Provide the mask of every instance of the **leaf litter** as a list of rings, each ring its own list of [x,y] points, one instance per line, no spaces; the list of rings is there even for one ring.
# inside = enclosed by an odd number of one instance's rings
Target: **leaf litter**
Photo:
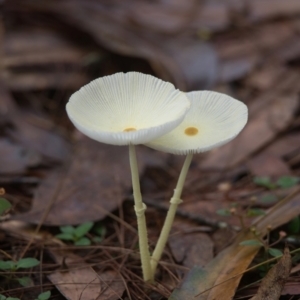
[[[5,3],[3,46],[3,68],[1,74],[0,125],[0,184],[6,191],[3,197],[12,202],[12,206],[1,220],[1,260],[8,259],[7,255],[17,260],[39,254],[42,263],[36,271],[27,273],[33,286],[25,288],[11,284],[5,289],[6,296],[32,298],[38,297],[37,289],[51,289],[53,299],[77,299],[86,297],[106,299],[164,299],[184,294],[184,299],[202,292],[196,299],[229,299],[242,293],[248,297],[256,293],[257,286],[240,290],[241,279],[259,251],[258,246],[241,246],[239,242],[253,240],[253,233],[242,227],[236,215],[219,215],[218,210],[229,211],[239,202],[237,210],[262,209],[267,213],[258,218],[255,225],[262,238],[268,226],[276,233],[283,228],[288,231],[284,224],[299,214],[299,196],[295,196],[288,201],[281,200],[299,187],[299,183],[286,180],[284,176],[299,178],[299,37],[299,4],[293,0],[285,1],[284,8],[279,0],[270,8],[269,1],[206,1],[200,4],[196,1],[159,1],[155,3],[129,1],[125,6],[116,0],[110,2],[62,1],[59,7],[53,3],[41,4],[30,1],[13,0]],[[129,70],[153,74],[175,83],[178,88],[186,90],[212,88],[217,91],[223,91],[245,101],[250,107],[250,123],[237,139],[224,147],[196,157],[190,171],[175,227],[157,274],[158,282],[156,286],[144,286],[138,266],[138,252],[127,162],[128,152],[121,147],[116,150],[73,134],[64,111],[64,105],[70,93],[96,77]],[[141,176],[147,210],[151,250],[162,225],[169,199],[176,180],[181,161],[179,157],[158,154],[140,147],[138,151]],[[93,242],[91,246],[77,247],[54,238],[60,225],[79,225],[87,221],[100,221],[106,232],[100,242]],[[296,261],[281,295],[299,295],[299,261]],[[253,183],[253,176],[268,176],[274,184],[280,179],[284,185],[293,184],[290,188],[278,187],[273,190]],[[291,249],[297,247],[297,233],[285,239]],[[92,230],[86,234],[92,241],[96,234]],[[250,226],[253,218],[248,217],[243,225]]]

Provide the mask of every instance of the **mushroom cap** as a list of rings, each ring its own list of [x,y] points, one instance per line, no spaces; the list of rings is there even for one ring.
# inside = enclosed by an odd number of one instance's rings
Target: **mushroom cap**
[[[190,102],[184,93],[176,89],[171,83],[165,82],[150,75],[146,75],[138,72],[130,72],[128,73],[118,73],[97,79],[84,86],[70,97],[69,101],[66,106],[67,113],[74,126],[80,131],[89,137],[100,142],[115,145],[142,144],[148,142],[165,134],[173,129],[180,124],[190,106]]]
[[[173,130],[163,136],[149,142],[145,145],[157,150],[174,154],[200,153],[222,145],[233,139],[243,128],[247,122],[248,116],[248,110],[245,104],[227,95],[215,92],[207,91],[196,91],[186,93],[191,102],[191,108],[187,113],[182,123]]]

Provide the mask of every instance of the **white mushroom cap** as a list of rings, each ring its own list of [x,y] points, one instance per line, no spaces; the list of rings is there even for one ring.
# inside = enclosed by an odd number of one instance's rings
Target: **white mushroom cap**
[[[190,106],[190,102],[185,93],[181,92],[174,87],[171,83],[165,82],[152,76],[136,72],[130,72],[128,73],[117,73],[113,75],[100,78],[93,81],[83,87],[72,95],[66,107],[67,113],[76,128],[89,137],[100,142],[116,145],[141,144],[148,142],[165,134],[173,129],[180,124]]]
[[[203,152],[224,144],[233,139],[243,128],[247,122],[248,116],[247,106],[241,102],[224,94],[208,91],[197,91],[186,93],[191,102],[191,107],[181,124],[173,130],[165,135],[146,144],[147,146],[157,150],[175,154],[182,154]]]

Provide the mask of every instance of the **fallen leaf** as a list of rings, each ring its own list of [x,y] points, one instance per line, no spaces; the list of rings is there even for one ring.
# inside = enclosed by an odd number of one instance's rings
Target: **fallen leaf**
[[[80,23],[80,29],[85,31],[99,44],[112,51],[123,55],[139,57],[148,60],[154,70],[159,74],[162,79],[174,82],[178,88],[183,90],[211,86],[218,78],[218,62],[216,53],[210,42],[202,40],[195,36],[190,36],[176,34],[186,28],[194,30],[200,26],[207,28],[224,28],[230,21],[228,9],[220,3],[210,3],[199,6],[195,0],[190,3],[181,2],[179,7],[170,2],[162,4],[130,1],[125,5],[107,5],[100,3],[92,3],[88,4],[84,1],[71,2],[61,0],[59,8],[50,2],[43,7],[51,14],[71,24],[77,29]],[[29,9],[39,11],[40,7],[31,2]]]
[[[300,134],[298,133],[289,133],[278,139],[277,139],[269,146],[266,149],[270,154],[275,155],[281,157],[281,158],[286,157],[300,150]]]
[[[291,281],[286,282],[286,283],[281,294],[284,295],[299,295],[300,293],[300,287],[299,282],[296,277],[296,281]]]
[[[250,230],[246,230],[238,235],[233,243],[219,254],[204,268],[194,267],[187,275],[180,288],[176,288],[169,299],[176,300],[186,299],[185,300],[196,299],[203,300],[211,300],[216,299],[231,300],[243,274],[257,253],[260,248],[259,246],[241,246],[240,243],[245,240],[253,239],[253,234]],[[286,223],[295,217],[300,214],[300,198],[298,189],[294,194],[277,204],[269,210],[267,214],[256,219],[253,223],[257,231],[263,236],[267,233],[268,226],[274,229]]]
[[[47,276],[50,280],[57,288],[64,297],[69,300],[83,299],[98,300],[96,299],[115,300],[120,299],[125,289],[124,284],[120,276],[116,271],[110,270],[105,271],[98,275],[91,267],[87,266],[82,258],[69,252],[50,250],[50,253],[57,263],[63,263],[67,266],[69,270],[56,271]]]
[[[280,0],[254,0],[249,3],[248,10],[248,15],[250,20],[258,21],[264,19],[277,17],[281,16],[289,16],[300,13],[300,5],[299,1],[295,0],[285,0],[284,2]]]
[[[285,284],[289,276],[291,270],[292,264],[291,256],[288,247],[285,247],[283,256],[280,259],[269,271],[263,279],[259,288],[256,295],[249,300],[278,300],[280,297]]]
[[[263,150],[262,152],[252,158],[249,159],[246,163],[246,165],[253,175],[258,176],[262,176],[279,177],[279,176],[291,174],[291,171],[287,164],[279,157],[278,156],[271,153],[267,150]]]
[[[14,128],[7,129],[8,136],[16,143],[21,145],[27,152],[31,152],[37,156],[41,154],[53,162],[64,162],[70,154],[70,144],[60,135],[58,130],[56,130],[54,126],[52,130],[32,124],[31,120],[31,116],[21,111],[17,106],[9,93],[4,86],[0,85],[1,101],[3,101],[2,108],[2,113],[1,117],[5,118],[7,122],[13,123]],[[47,120],[44,115],[43,124]],[[1,113],[1,106],[0,108],[0,115]],[[50,120],[47,121],[51,124]]]
[[[174,223],[173,228],[170,235],[169,242],[170,247],[173,255],[176,261],[181,263],[186,267],[191,268],[196,265],[201,266],[205,266],[213,257],[213,250],[214,246],[212,241],[208,235],[200,232],[193,232],[195,231],[188,232],[193,228],[187,221],[183,220],[176,220]]]
[[[278,79],[282,76],[285,71],[286,73],[286,68],[280,64],[270,64],[261,69],[257,70],[255,70],[249,74],[245,81],[246,81],[245,84],[251,88],[253,88],[262,91],[272,88]]]
[[[71,225],[80,224],[89,221],[95,221],[103,219],[111,211],[117,209],[128,194],[128,191],[131,187],[131,178],[129,164],[128,151],[127,147],[106,145],[82,136],[76,145],[74,154],[70,159],[70,164],[69,169],[65,168],[51,172],[49,176],[43,181],[35,193],[31,210],[26,213],[13,216],[16,219],[38,224],[47,210],[49,205],[51,206],[46,218],[42,223],[46,225]],[[141,173],[143,171],[146,163],[164,163],[164,161],[156,158],[162,157],[159,152],[151,152],[155,158],[148,159],[149,149],[142,147],[137,150],[139,168]]]

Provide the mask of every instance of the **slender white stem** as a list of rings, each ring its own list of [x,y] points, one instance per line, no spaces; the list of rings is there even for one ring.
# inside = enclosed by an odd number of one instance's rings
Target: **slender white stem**
[[[193,154],[189,153],[186,157],[185,161],[180,174],[173,196],[170,201],[170,205],[163,227],[157,243],[152,256],[151,259],[152,276],[154,277],[155,272],[159,261],[161,257],[169,236],[169,235],[174,219],[178,205],[182,202],[181,197],[182,191],[188,170],[192,160]]]
[[[131,171],[132,179],[133,193],[135,205],[134,206],[137,218],[138,233],[139,239],[139,244],[141,260],[144,281],[151,281],[153,280],[150,262],[150,258],[148,242],[147,229],[145,215],[146,205],[142,201],[142,197],[140,189],[139,175],[138,170],[136,154],[134,145],[129,145],[129,155]]]

